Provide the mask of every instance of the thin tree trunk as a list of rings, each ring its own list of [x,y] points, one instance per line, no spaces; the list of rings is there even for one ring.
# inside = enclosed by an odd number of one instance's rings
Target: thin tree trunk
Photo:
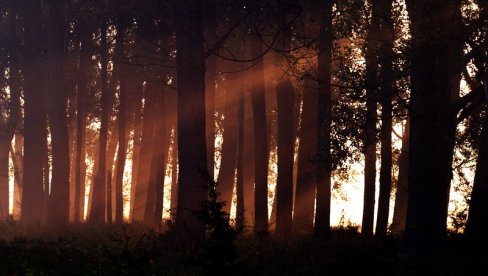
[[[268,119],[266,112],[265,85],[264,63],[261,59],[251,70],[250,76],[251,82],[251,87],[249,87],[252,99],[253,124],[254,146],[254,182],[255,186],[254,201],[254,216],[255,232],[260,233],[266,233],[268,230],[268,167],[269,156],[267,123]],[[256,37],[251,37],[251,50],[252,56],[256,56],[264,50],[260,40]]]
[[[118,20],[116,42],[116,53],[118,60],[119,74],[118,78],[119,82],[119,99],[118,122],[118,134],[119,138],[115,176],[115,223],[121,224],[123,221],[123,179],[127,150],[127,132],[126,127],[127,117],[126,113],[127,109],[127,105],[126,98],[127,98],[126,67],[123,62],[125,61],[124,44],[124,39],[125,25],[120,17]]]
[[[361,234],[365,237],[369,237],[373,235],[374,216],[375,206],[376,164],[376,147],[377,141],[376,137],[377,131],[376,127],[377,107],[378,83],[378,61],[379,39],[378,33],[380,25],[379,8],[379,0],[373,0],[371,5],[372,7],[372,17],[367,36],[365,56],[366,64],[366,74],[365,78],[366,96],[366,116],[364,142],[364,156],[365,160],[364,175],[364,193],[362,226]]]
[[[402,142],[402,147],[400,156],[399,161],[399,171],[396,190],[394,211],[393,220],[391,227],[392,234],[396,236],[400,236],[404,234],[405,230],[405,225],[407,214],[408,192],[408,162],[409,156],[408,152],[409,146],[410,124],[408,117],[407,119],[403,133]]]
[[[98,166],[93,187],[93,199],[90,217],[90,222],[92,223],[101,224],[105,222],[106,208],[106,162],[108,125],[110,110],[108,109],[109,105],[109,99],[107,83],[108,79],[107,72],[108,57],[107,42],[107,23],[106,19],[102,19],[100,31],[101,35],[100,46],[101,44],[101,72],[100,79],[102,91],[102,96],[101,100],[102,104],[101,110],[102,110],[100,134],[99,141],[98,160]]]
[[[23,138],[23,134],[19,133],[15,133],[13,150],[11,155],[13,160],[12,161],[14,168],[14,184],[13,211],[13,215],[14,219],[20,219],[21,211],[21,199],[23,183],[22,178],[23,180],[23,143],[24,145]]]
[[[11,144],[10,139],[2,137],[0,140],[0,220],[6,220],[9,214],[9,152]]]
[[[154,138],[155,122],[157,119],[157,94],[160,93],[153,82],[147,82],[145,90],[145,104],[144,108],[142,132],[140,155],[139,156],[137,179],[137,184],[135,188],[133,213],[132,216],[132,220],[142,222],[144,218],[145,209],[150,180],[150,172],[155,140]]]
[[[331,83],[332,79],[331,75],[332,59],[333,34],[332,25],[332,0],[319,4],[321,28],[320,29],[320,44],[318,62],[318,111],[317,134],[317,158],[316,156],[317,168],[316,207],[314,233],[315,236],[329,235],[330,228],[331,183],[332,167],[331,144],[332,103],[332,90]]]
[[[295,200],[293,223],[294,232],[299,233],[308,234],[312,232],[313,226],[315,203],[315,192],[317,181],[313,160],[317,147],[316,143],[317,139],[318,97],[316,86],[311,80],[307,81],[303,90],[303,101],[302,116],[299,136],[300,138],[298,160],[298,170]]]
[[[237,171],[236,194],[237,201],[236,208],[236,219],[235,228],[240,229],[244,226],[245,222],[244,207],[244,168],[245,164],[244,155],[244,123],[245,125],[244,116],[244,84],[241,77],[238,99],[238,139],[237,154],[238,152],[237,161]]]
[[[238,103],[237,105],[239,89],[234,87],[239,87],[239,74],[231,73],[227,75],[227,82],[225,85],[226,90],[224,97],[225,97],[223,131],[223,138],[221,160],[219,174],[217,180],[218,185],[217,188],[221,194],[221,199],[227,203],[223,209],[226,213],[230,213],[232,202],[237,159],[238,127]]]
[[[85,177],[83,173],[83,169],[86,165],[86,113],[85,109],[86,101],[86,96],[88,93],[88,68],[90,60],[89,44],[90,37],[90,33],[86,30],[86,26],[83,25],[79,27],[81,44],[79,59],[77,105],[76,128],[76,146],[75,169],[75,192],[74,207],[75,211],[74,220],[75,223],[83,221],[83,213],[84,191],[85,185],[84,181]]]
[[[286,237],[290,235],[292,230],[293,189],[293,173],[295,137],[294,126],[294,118],[295,96],[290,77],[286,73],[282,73],[282,76],[278,76],[279,81],[277,87],[278,113],[278,174],[276,196],[277,205],[276,206],[276,234],[282,237]],[[291,27],[285,27],[280,35],[279,42],[280,49],[288,49],[291,45]]]
[[[387,233],[389,213],[392,178],[392,123],[393,73],[393,45],[394,41],[392,11],[392,0],[383,0],[380,7],[381,15],[381,37],[380,60],[381,68],[380,72],[381,84],[381,107],[382,105],[381,118],[382,122],[381,129],[381,158],[380,181],[378,206],[376,226],[376,235],[380,237],[385,237]]]
[[[244,136],[243,161],[244,165],[243,170],[244,216],[244,223],[246,226],[253,227],[255,212],[254,206],[255,207],[254,189],[255,185],[255,149],[254,142],[255,144],[254,129],[254,118],[252,102],[251,92],[247,87],[244,94]]]
[[[171,214],[171,219],[174,220],[175,218],[177,208],[178,190],[178,147],[177,143],[178,139],[177,134],[177,127],[176,122],[173,127],[174,134],[173,134],[171,163],[171,176],[172,180],[171,185],[171,202],[170,206]]]

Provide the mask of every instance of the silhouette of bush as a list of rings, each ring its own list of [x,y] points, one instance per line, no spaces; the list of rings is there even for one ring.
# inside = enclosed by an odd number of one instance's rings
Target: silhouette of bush
[[[236,265],[237,255],[237,250],[235,242],[242,230],[243,229],[235,229],[231,224],[230,215],[223,210],[227,202],[220,200],[220,194],[217,190],[217,183],[208,176],[207,184],[208,199],[201,203],[201,209],[194,214],[204,222],[206,230],[206,236],[205,240],[199,243],[198,253],[196,257],[196,262],[208,272],[221,272],[226,271],[231,272]]]

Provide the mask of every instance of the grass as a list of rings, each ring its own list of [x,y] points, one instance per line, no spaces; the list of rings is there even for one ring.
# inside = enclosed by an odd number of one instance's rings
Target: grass
[[[179,247],[175,242],[172,231],[152,231],[141,225],[117,225],[98,227],[82,224],[57,229],[44,227],[26,229],[14,223],[0,225],[1,238],[0,243],[0,275],[7,275],[209,275],[336,275],[401,275],[420,274],[408,264],[401,240],[390,238],[380,241],[362,239],[355,228],[342,228],[334,229],[330,238],[322,240],[308,237],[297,237],[285,240],[278,239],[273,236],[257,236],[243,232],[235,242],[237,253],[234,263],[216,264],[212,267],[205,266],[202,261],[209,257],[208,251],[192,248]],[[422,271],[431,275],[486,275],[488,259],[483,248],[476,250],[470,250],[464,245],[463,236],[453,235]]]

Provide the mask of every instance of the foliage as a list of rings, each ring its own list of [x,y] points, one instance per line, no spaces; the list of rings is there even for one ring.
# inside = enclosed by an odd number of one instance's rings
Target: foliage
[[[242,229],[234,229],[230,222],[230,215],[223,210],[227,202],[220,200],[220,193],[216,190],[217,183],[209,177],[207,183],[208,199],[201,203],[201,209],[196,213],[197,217],[205,223],[206,229],[206,239],[199,244],[198,252],[196,256],[196,263],[200,265],[210,272],[226,271],[231,272],[236,264],[236,258],[237,250],[234,243],[238,236],[242,231]]]

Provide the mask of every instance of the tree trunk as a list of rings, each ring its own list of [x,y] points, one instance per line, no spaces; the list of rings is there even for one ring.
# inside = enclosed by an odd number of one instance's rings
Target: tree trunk
[[[317,139],[317,121],[318,97],[315,84],[307,80],[303,92],[303,102],[300,131],[299,134],[300,138],[298,160],[298,171],[295,198],[295,203],[293,221],[293,228],[295,233],[309,234],[313,231],[313,226],[315,203],[315,190],[317,182],[313,160],[317,147],[316,143]]]
[[[67,122],[64,62],[64,8],[60,2],[49,2],[49,25],[48,38],[49,42],[48,55],[48,90],[48,115],[51,132],[52,164],[52,178],[50,188],[50,196],[48,210],[48,223],[51,225],[61,225],[69,223],[69,191],[70,185],[69,181],[70,171],[69,139]]]
[[[417,255],[428,255],[437,247],[446,236],[446,226],[449,188],[452,176],[452,163],[456,126],[456,114],[453,110],[453,104],[459,97],[460,76],[463,66],[463,41],[453,37],[462,37],[463,25],[459,0],[442,1],[438,0],[419,3],[412,1],[407,1],[407,6],[411,20],[412,40],[412,74],[411,81],[412,85],[410,101],[410,122],[411,129],[409,155],[409,194],[406,227],[406,236],[407,244],[411,252]]]
[[[86,31],[87,26],[81,25],[79,29],[81,45],[79,58],[78,79],[77,107],[76,126],[76,146],[75,169],[75,189],[74,210],[75,208],[74,223],[81,222],[83,219],[84,207],[83,209],[85,182],[84,183],[85,176],[82,169],[86,166],[86,121],[87,113],[85,109],[86,105],[86,97],[88,94],[88,70],[90,59],[90,53],[89,49],[90,41],[90,32]]]
[[[0,220],[6,220],[9,214],[9,153],[11,142],[8,138],[6,139],[2,137],[0,140]]]
[[[13,212],[13,216],[16,220],[20,219],[21,211],[21,199],[23,183],[23,153],[22,155],[23,149],[23,134],[17,132],[14,137],[14,145],[11,151],[12,161],[14,168],[14,181]]]
[[[171,201],[170,205],[171,215],[171,219],[174,220],[176,215],[177,206],[178,198],[178,147],[177,140],[178,142],[177,131],[177,124],[175,123],[173,127],[173,131],[174,131],[172,144],[171,159],[171,180],[172,178],[171,187]]]
[[[127,87],[126,78],[127,76],[126,71],[124,47],[124,39],[125,25],[122,21],[124,20],[119,18],[117,26],[116,47],[116,53],[118,60],[119,74],[118,78],[119,82],[119,99],[118,122],[118,134],[119,138],[115,176],[115,223],[121,224],[123,221],[123,182],[124,170],[126,162],[127,146],[127,134],[126,125],[127,117],[126,113],[127,109]]]
[[[488,109],[485,105],[485,111],[479,144],[478,156],[474,181],[469,208],[469,214],[466,227],[466,234],[470,239],[470,241],[478,244],[481,242],[485,245],[487,240],[486,234],[486,230],[488,226],[488,146],[488,117],[487,113]]]
[[[393,220],[391,227],[392,234],[396,236],[404,235],[405,229],[405,225],[407,214],[408,192],[408,162],[409,156],[408,152],[409,146],[410,124],[408,117],[407,119],[402,139],[402,147],[400,156],[399,161],[399,171],[396,190],[394,211]]]
[[[107,141],[109,117],[110,112],[109,108],[109,99],[107,83],[108,79],[107,72],[108,57],[107,40],[107,23],[106,19],[102,19],[100,31],[101,35],[100,45],[101,47],[101,72],[100,78],[102,93],[101,104],[102,102],[101,113],[102,111],[100,134],[99,139],[98,162],[98,167],[96,170],[95,180],[93,184],[92,206],[89,220],[91,223],[100,224],[105,223],[106,209],[106,171]]]
[[[392,178],[392,105],[393,91],[393,45],[394,41],[392,11],[391,13],[392,4],[392,0],[383,0],[380,7],[381,17],[381,37],[380,60],[381,68],[380,72],[381,84],[381,107],[382,105],[381,118],[382,122],[381,129],[381,161],[379,195],[376,228],[376,235],[383,238],[387,235],[390,201]]]
[[[247,85],[244,91],[244,136],[243,141],[245,141],[243,147],[243,184],[244,206],[244,223],[246,226],[253,227],[255,214],[254,206],[255,207],[254,189],[255,185],[255,149],[254,142],[255,144],[254,129],[254,116],[253,112],[251,91]]]
[[[377,141],[376,137],[377,131],[376,127],[377,109],[378,85],[378,62],[379,40],[380,14],[379,0],[372,0],[372,17],[367,36],[365,56],[366,64],[366,74],[365,78],[366,94],[366,116],[364,142],[364,155],[365,159],[364,180],[364,197],[361,233],[364,237],[369,237],[373,235],[374,215],[375,207],[376,163],[376,147]]]
[[[7,105],[9,113],[8,118],[2,118],[0,125],[0,210],[0,220],[5,220],[9,214],[9,154],[11,147],[15,131],[20,125],[21,111],[20,99],[21,93],[21,79],[19,69],[19,56],[17,51],[19,44],[16,38],[17,30],[18,26],[16,17],[17,15],[17,6],[13,4],[9,11],[8,22],[8,26],[10,38],[8,41],[8,50],[9,58],[8,63],[9,67],[8,80],[10,95]],[[2,76],[5,71],[4,66],[8,65],[6,59],[2,67]],[[14,157],[12,153],[12,158]]]
[[[142,103],[143,85],[142,81],[137,80],[138,84],[134,86],[134,90],[129,90],[132,92],[128,95],[135,95],[133,100],[134,108],[134,112],[133,127],[134,131],[133,138],[132,163],[131,181],[130,196],[130,220],[132,221],[132,216],[134,213],[134,202],[137,184],[139,163],[141,146],[142,130]],[[131,75],[135,74],[135,70],[132,69]]]
[[[293,189],[293,173],[295,137],[294,124],[294,118],[295,96],[290,77],[286,73],[282,73],[283,75],[278,78],[279,80],[277,87],[278,113],[278,173],[276,197],[277,204],[276,207],[276,234],[282,237],[286,237],[290,235],[292,230]],[[291,45],[291,27],[285,27],[278,40],[280,49],[289,49]]]
[[[30,22],[24,26],[24,45],[23,49],[24,53],[23,67],[24,85],[24,157],[24,183],[22,191],[22,205],[21,222],[24,224],[36,224],[40,223],[42,218],[43,186],[43,170],[42,143],[39,143],[39,138],[44,136],[44,124],[40,121],[44,120],[43,93],[40,83],[42,71],[41,66],[42,62],[41,53],[37,46],[41,38],[42,17],[38,14],[41,9],[40,1],[36,0],[26,1],[22,4],[23,18],[30,18]]]
[[[178,209],[176,217],[176,229],[178,240],[191,243],[193,241],[203,239],[205,232],[205,225],[192,213],[200,209],[200,205],[207,197],[207,191],[201,187],[208,187],[207,179],[208,175],[207,168],[205,109],[205,67],[201,27],[201,8],[202,2],[198,0],[184,0],[176,2],[176,48],[178,53],[176,58],[178,95],[178,142],[179,178]]]
[[[223,131],[223,138],[221,160],[219,173],[217,181],[218,185],[217,188],[221,194],[221,199],[227,203],[223,209],[226,213],[230,213],[232,202],[237,159],[238,129],[238,108],[239,90],[239,76],[235,73],[231,73],[226,76],[227,78],[225,86],[226,89],[224,97],[225,97]]]
[[[236,208],[236,217],[235,228],[240,229],[244,226],[245,222],[244,207],[244,168],[245,164],[244,141],[244,123],[245,125],[244,116],[245,111],[244,108],[244,83],[241,76],[239,93],[238,98],[238,124],[237,155],[237,169],[236,194],[237,201]]]
[[[168,106],[166,101],[167,91],[162,90],[157,96],[157,104],[156,108],[160,114],[155,126],[154,137],[155,142],[152,149],[153,155],[150,164],[150,175],[148,185],[148,191],[146,201],[144,216],[144,221],[150,225],[157,225],[161,222],[162,216],[164,189],[164,181],[166,173],[166,168],[168,156],[168,150],[170,142],[167,124],[167,114],[166,109]]]
[[[265,84],[264,65],[262,59],[251,69],[250,76],[250,82],[251,86],[249,87],[252,99],[253,124],[254,146],[254,183],[255,187],[254,194],[254,216],[255,232],[260,233],[266,233],[268,230],[268,165],[269,158],[268,139],[267,123],[268,119],[266,113]],[[256,36],[251,39],[251,50],[252,56],[257,56],[264,50],[260,40]]]
[[[216,86],[216,78],[217,74],[216,67],[217,65],[215,56],[210,56],[207,60],[207,67],[208,69],[206,75],[206,128],[207,150],[207,156],[208,170],[210,175],[212,179],[214,179],[215,155],[215,137],[216,133],[215,120],[215,108]]]
[[[135,188],[133,213],[132,214],[132,220],[141,222],[144,220],[144,216],[150,179],[151,162],[153,154],[155,140],[154,138],[155,122],[157,119],[157,100],[159,91],[154,82],[147,81],[144,93],[145,103],[143,114],[143,121],[141,142],[141,146],[139,155],[137,179],[137,184]]]
[[[316,210],[315,217],[314,236],[329,236],[330,226],[331,185],[332,164],[331,147],[332,102],[331,97],[332,92],[331,85],[332,48],[333,44],[332,15],[332,1],[328,1],[320,4],[320,20],[321,24],[320,33],[320,44],[318,62],[318,104],[317,139],[317,154],[316,158],[317,166]]]

